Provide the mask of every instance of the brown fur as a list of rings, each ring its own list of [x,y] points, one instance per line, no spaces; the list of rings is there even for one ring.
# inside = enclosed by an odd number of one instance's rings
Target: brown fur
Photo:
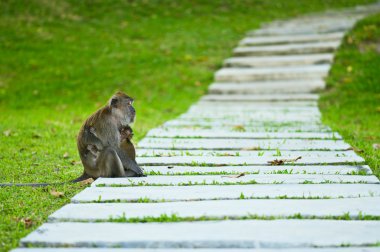
[[[120,146],[127,154],[131,159],[135,160],[136,156],[136,152],[134,146],[132,142],[133,133],[132,129],[128,126],[127,127],[123,127],[120,131],[121,135],[121,142]]]
[[[84,174],[92,178],[105,177],[143,176],[142,170],[137,164],[135,160],[135,150],[131,140],[133,133],[128,124],[133,122],[135,117],[135,111],[132,105],[133,99],[122,92],[117,92],[111,98],[108,104],[91,115],[83,124],[79,132],[77,140],[78,151],[84,167]]]

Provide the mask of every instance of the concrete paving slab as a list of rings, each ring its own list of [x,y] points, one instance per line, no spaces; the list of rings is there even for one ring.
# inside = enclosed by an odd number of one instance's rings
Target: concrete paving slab
[[[359,19],[364,15],[344,16],[338,14],[339,16],[332,17],[320,16],[309,17],[305,18],[301,17],[293,20],[285,21],[273,22],[267,26],[262,28],[258,30],[252,31],[247,34],[250,36],[271,36],[286,35],[319,34],[333,33],[340,32],[344,32],[350,29],[355,23]]]
[[[245,128],[252,128],[254,127],[257,132],[260,128],[281,130],[284,127],[293,128],[297,128],[297,132],[301,128],[305,128],[315,129],[312,131],[316,131],[318,126],[322,129],[325,128],[317,118],[313,118],[295,117],[284,115],[279,116],[275,116],[271,114],[266,115],[261,117],[254,118],[250,118],[245,120],[242,118],[205,118],[193,119],[181,118],[168,121],[163,124],[164,127],[172,126],[190,126],[197,127],[195,126],[214,127],[224,127],[226,126],[235,127],[235,131],[242,127]]]
[[[312,93],[324,89],[325,85],[324,81],[320,80],[301,81],[289,80],[284,81],[257,82],[246,82],[248,83],[241,82],[233,83],[219,82],[221,83],[216,82],[211,84],[208,89],[210,94],[273,94],[280,93],[284,94],[305,93]]]
[[[212,94],[206,95],[201,98],[202,100],[213,101],[268,101],[282,101],[303,100],[310,101],[317,100],[319,99],[319,95],[315,94],[301,94],[295,93],[293,94],[267,94],[253,95],[255,94],[249,95],[237,95],[239,94],[231,95],[214,95]]]
[[[221,184],[225,185],[234,184],[250,184],[254,183],[263,184],[272,184],[276,183],[289,184],[314,183],[356,183],[379,184],[379,180],[375,176],[349,175],[323,175],[317,174],[313,175],[307,174],[251,174],[238,177],[237,176],[213,175],[204,175],[200,176],[196,175],[188,175],[158,176],[119,178],[98,178],[91,186],[145,186],[149,185],[162,186],[166,186],[179,185],[183,186],[198,185],[217,185]]]
[[[146,137],[161,137],[176,138],[180,137],[187,138],[193,137],[200,138],[236,138],[259,139],[273,139],[271,138],[280,139],[339,139],[343,138],[337,133],[333,132],[332,133],[328,132],[276,132],[242,132],[230,130],[212,129],[195,130],[193,129],[167,129],[158,128],[151,130],[147,133]]]
[[[300,124],[303,122],[307,122],[321,125],[320,119],[320,115],[301,115],[287,113],[279,114],[272,113],[262,114],[252,114],[248,116],[234,117],[227,115],[229,114],[224,115],[220,114],[210,115],[206,114],[203,118],[201,114],[197,117],[194,113],[191,114],[183,115],[183,118],[179,117],[176,121],[188,121],[194,124],[202,123],[206,122],[207,123],[220,124],[218,123],[228,122],[238,124],[255,124],[259,125],[261,123],[267,122],[267,124],[276,123],[296,124]]]
[[[328,199],[333,198],[349,198],[380,197],[380,185],[376,184],[253,184],[251,185],[206,185],[183,187],[185,186],[165,186],[161,187],[157,186],[123,187],[99,187],[93,186],[85,189],[71,199],[71,203],[88,202],[108,202],[112,201],[119,202],[136,202],[140,200],[147,199],[157,202],[168,201],[187,201],[210,200],[233,199],[240,199],[242,193],[247,198],[259,198],[266,199],[303,198],[308,199],[324,198]]]
[[[263,116],[269,114],[279,115],[280,114],[287,114],[292,115],[299,114],[307,116],[308,115],[320,115],[320,112],[317,107],[312,106],[298,107],[290,106],[281,108],[275,106],[273,107],[259,106],[256,108],[253,106],[244,107],[243,105],[239,106],[239,105],[235,103],[229,102],[223,106],[220,104],[224,101],[209,101],[208,104],[204,104],[196,105],[191,106],[186,113],[182,114],[181,117],[185,115],[192,114],[200,116],[201,115],[207,115],[211,116],[215,114],[230,116],[236,116],[240,115],[242,116],[257,115],[261,115]]]
[[[15,252],[34,252],[38,251],[47,252],[167,252],[167,249],[148,249],[114,248],[18,248],[10,251]],[[296,250],[292,249],[282,249],[281,252],[318,252],[373,252],[380,252],[380,247],[350,247],[348,248],[297,248]],[[170,252],[194,252],[192,251],[201,252],[216,252],[217,249],[196,249],[170,249]],[[250,249],[242,249],[223,249],[223,252],[244,252],[253,251]],[[256,252],[276,252],[279,250],[273,249],[255,249]]]
[[[255,56],[278,55],[289,55],[300,54],[325,53],[329,53],[333,52],[337,49],[340,44],[340,41],[330,41],[326,42],[319,42],[296,44],[277,45],[259,46],[250,46],[238,47],[233,50],[234,55],[239,56]]]
[[[239,45],[243,46],[258,45],[266,45],[289,44],[306,43],[311,42],[327,42],[325,41],[339,42],[343,38],[344,34],[343,32],[335,32],[337,33],[319,34],[303,34],[293,35],[271,36],[262,36],[248,37],[240,41]]]
[[[137,157],[137,162],[141,165],[149,166],[153,165],[187,165],[210,166],[230,165],[234,166],[255,165],[270,165],[268,162],[278,159],[280,160],[285,158],[279,157],[261,157],[239,156],[172,156],[168,157]],[[294,162],[290,162],[287,164],[302,165],[325,165],[330,164],[334,165],[341,164],[346,164],[350,162],[350,160],[361,161],[358,163],[365,163],[364,159],[359,157],[355,158],[349,157],[326,157],[322,158],[318,157],[304,157]],[[288,160],[292,160],[299,157],[302,157],[300,152],[300,154],[296,154]]]
[[[299,101],[295,100],[291,101],[240,101],[239,103],[233,102],[235,101],[230,102],[226,101],[206,101],[200,100],[194,105],[199,106],[201,106],[210,108],[215,107],[215,108],[222,107],[240,107],[245,106],[247,110],[248,109],[258,108],[258,109],[262,108],[263,109],[268,107],[285,109],[292,108],[296,106],[301,107],[308,107],[313,108],[318,107],[318,105],[317,101]]]
[[[296,106],[301,107],[314,107],[312,108],[318,107],[318,105],[317,101],[300,101],[294,100],[296,101],[241,101],[240,103],[232,102],[227,104],[230,105],[238,107],[246,106],[247,109],[258,108],[265,108],[270,106],[273,108],[280,108],[284,109],[291,108]],[[226,107],[227,103],[220,101],[211,101],[213,102],[200,100],[198,102],[193,105],[196,105],[208,107],[220,107],[224,105],[224,107]]]
[[[349,244],[353,246],[360,246],[377,243],[379,239],[378,232],[380,228],[380,222],[368,221],[307,220],[283,220],[265,221],[261,220],[231,221],[224,221],[167,223],[75,223],[71,222],[61,223],[46,223],[21,240],[21,246],[27,246],[36,245],[40,246],[83,247],[87,246],[94,247],[117,247],[140,248],[273,248],[325,247],[330,246],[338,247],[344,244]]]
[[[277,102],[273,102],[273,106],[264,102],[252,103],[254,102],[242,102],[242,104],[229,102],[230,103],[220,102],[200,101],[192,106],[188,110],[188,112],[196,112],[206,114],[211,114],[215,112],[236,113],[261,113],[265,112],[269,113],[284,113],[291,112],[295,113],[297,112],[304,113],[308,112],[313,113],[320,113],[318,107],[309,105],[305,106],[302,106],[305,102],[301,101]],[[276,106],[278,103],[282,103],[283,106]],[[314,103],[314,101],[310,103],[306,102],[306,103],[310,104]]]
[[[141,163],[139,159],[138,161],[145,173],[149,175],[187,175],[194,174],[192,175],[217,174],[260,174],[276,174],[280,173],[299,174],[327,174],[334,175],[371,174],[373,173],[368,166],[362,165],[349,165],[345,164],[337,165],[328,165],[329,163],[321,165],[316,164],[308,165],[285,165],[287,166],[279,165],[269,165],[265,163],[257,165],[249,165],[245,164],[240,166],[235,164],[228,165],[220,164],[217,166],[190,166],[183,163],[175,164],[166,163],[161,165],[153,165]]]
[[[259,118],[268,118],[287,117],[298,118],[303,117],[312,118],[316,118],[320,119],[321,114],[317,111],[289,111],[285,112],[273,111],[263,111],[261,110],[249,112],[231,111],[214,111],[210,110],[212,111],[194,112],[190,111],[183,114],[177,118],[187,118],[196,120],[197,119],[209,119],[213,118],[226,119],[238,118],[240,119],[251,120]]]
[[[313,65],[311,66],[295,66],[287,67],[265,68],[223,68],[219,70],[215,73],[215,81],[220,82],[242,82],[261,81],[284,80],[311,79],[320,79],[326,77],[330,68],[330,65]]]
[[[233,106],[229,107],[228,105],[224,108],[220,106],[214,106],[216,107],[199,105],[191,107],[186,113],[179,116],[179,118],[188,117],[191,115],[191,117],[197,117],[195,118],[204,117],[209,118],[216,117],[220,117],[224,116],[225,118],[230,117],[242,117],[263,116],[273,118],[280,115],[288,115],[295,116],[299,115],[306,116],[320,116],[320,113],[316,107],[307,107],[298,109],[293,107],[290,107],[281,109],[276,107],[272,108],[259,107],[258,109],[246,108],[237,106]],[[219,103],[218,101],[214,103]]]
[[[204,217],[209,218],[225,219],[226,218],[235,219],[247,217],[256,219],[266,217],[274,217],[278,219],[291,217],[297,215],[307,218],[328,218],[342,216],[344,215],[353,219],[361,218],[364,216],[380,217],[380,197],[366,197],[364,198],[334,199],[292,199],[274,200],[267,199],[227,200],[195,201],[148,203],[102,203],[70,204],[66,205],[49,216],[49,222],[76,221],[82,221],[91,222],[99,220],[108,221],[111,219],[124,219],[149,217],[158,218],[163,215],[170,216],[174,215],[180,218],[200,218]]]
[[[225,150],[277,150],[275,149],[284,150],[347,150],[351,146],[340,140],[321,140],[299,139],[267,139],[263,140],[259,139],[228,139],[186,138],[171,139],[169,138],[150,138],[146,137],[138,143],[138,148],[168,149],[166,148],[190,150],[192,149]]]
[[[333,58],[333,54],[329,53],[323,54],[302,54],[298,55],[266,56],[250,56],[234,57],[226,59],[223,64],[226,67],[247,67],[260,68],[292,66],[306,65],[327,64],[331,64]],[[277,38],[275,37],[269,37],[272,38]]]
[[[241,156],[260,157],[264,157],[285,158],[297,156],[307,157],[322,158],[343,157],[356,158],[356,160],[363,160],[355,152],[351,150],[343,151],[281,151],[280,153],[276,150],[261,151],[259,150],[240,151],[222,150],[215,151],[209,150],[187,150],[185,151],[181,150],[161,149],[157,150],[151,149],[142,149],[140,148],[136,150],[137,157],[149,157],[172,156]]]
[[[165,123],[162,127],[166,128],[170,127],[174,129],[181,129],[179,128],[187,129],[191,129],[198,130],[203,129],[228,130],[237,131],[243,127],[246,132],[313,132],[317,131],[324,132],[332,132],[330,128],[326,126],[316,124],[316,125],[305,125],[300,124],[290,125],[278,123],[279,124],[270,124],[270,125],[263,123],[262,124],[254,123],[245,124],[237,122],[223,122],[215,123],[209,122],[195,123],[191,121],[176,120],[172,120]]]

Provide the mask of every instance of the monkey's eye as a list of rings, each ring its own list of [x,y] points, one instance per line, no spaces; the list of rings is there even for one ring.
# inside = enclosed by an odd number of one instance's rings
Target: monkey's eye
[[[127,105],[130,106],[133,104],[133,101],[128,101]]]

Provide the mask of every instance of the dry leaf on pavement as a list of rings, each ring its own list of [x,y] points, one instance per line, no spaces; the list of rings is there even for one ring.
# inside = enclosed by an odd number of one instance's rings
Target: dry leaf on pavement
[[[300,155],[299,157],[292,159],[277,159],[270,161],[267,162],[271,165],[284,165],[286,163],[291,162],[295,162],[302,158]]]
[[[256,146],[253,147],[243,148],[240,150],[244,151],[259,150],[261,150],[261,148]]]
[[[227,175],[221,177],[234,178],[239,178],[246,175],[244,174],[246,173],[241,173],[237,175]]]

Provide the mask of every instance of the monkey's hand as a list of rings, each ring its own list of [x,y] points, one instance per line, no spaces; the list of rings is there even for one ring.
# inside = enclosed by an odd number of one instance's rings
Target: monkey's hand
[[[95,136],[96,137],[98,137],[96,131],[97,130],[93,127],[90,127],[89,130],[89,132]]]
[[[89,149],[89,153],[90,152],[96,157],[99,155],[100,151],[97,147],[96,145],[88,145],[87,148],[88,151]]]

